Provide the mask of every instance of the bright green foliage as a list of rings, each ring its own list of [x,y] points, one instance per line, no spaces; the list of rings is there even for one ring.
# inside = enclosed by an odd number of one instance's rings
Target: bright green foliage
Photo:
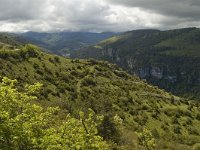
[[[141,145],[145,147],[145,149],[150,150],[154,150],[156,145],[155,142],[155,140],[152,135],[151,131],[145,128],[144,127],[143,133],[142,131],[139,135],[139,141]]]
[[[122,125],[123,121],[117,114],[114,116],[114,123],[118,125]]]
[[[35,104],[30,103],[37,98],[33,95],[41,88],[41,84],[37,83],[34,85],[26,86],[24,90],[20,91],[15,87],[16,80],[11,80],[7,78],[3,78],[2,82],[0,84],[0,149],[11,150],[32,150],[37,149],[46,150],[63,150],[67,149],[70,150],[76,149],[87,150],[94,149],[101,150],[108,149],[108,145],[105,143],[101,137],[97,135],[97,127],[101,122],[103,118],[102,116],[96,116],[92,110],[89,110],[89,114],[87,117],[82,111],[80,114],[80,119],[76,119],[68,115],[65,121],[56,121],[55,118],[56,118],[55,114],[58,110],[58,108],[48,108],[44,110],[42,107]]]
[[[97,137],[98,130],[97,132],[97,127],[103,118],[101,117],[103,116],[95,116],[94,112],[90,109],[89,112],[88,118],[85,118],[84,112],[80,112],[80,119],[76,119],[68,115],[66,119],[67,121],[62,124],[58,130],[54,129],[50,129],[44,137],[43,140],[42,149],[55,150],[69,149],[86,150],[95,149],[104,150],[108,149],[108,145],[106,145],[105,141],[104,143],[102,137],[98,136]]]

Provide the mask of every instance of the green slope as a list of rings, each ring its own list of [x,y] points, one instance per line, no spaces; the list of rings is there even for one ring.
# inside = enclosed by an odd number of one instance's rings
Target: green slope
[[[107,62],[91,60],[75,60],[48,54],[41,51],[36,47],[31,45],[28,45],[19,50],[0,50],[0,76],[2,77],[6,76],[12,79],[17,79],[21,85],[39,82],[43,84],[43,88],[38,100],[36,102],[45,107],[50,106],[59,106],[62,110],[60,117],[64,117],[67,113],[71,113],[73,116],[77,117],[79,110],[87,111],[91,107],[97,114],[101,114],[105,116],[102,126],[99,129],[99,134],[104,137],[107,141],[112,141],[118,144],[116,145],[112,145],[118,149],[141,149],[143,148],[138,146],[138,133],[142,132],[144,127],[150,129],[156,141],[156,149],[175,149],[190,150],[198,143],[200,143],[200,122],[199,103],[174,96],[156,87],[150,85],[134,76],[132,76],[116,66]],[[120,126],[115,125],[113,117],[117,115],[123,120]]]
[[[150,83],[158,86],[168,91],[178,95],[188,97],[192,97],[199,100],[200,94],[200,29],[196,28],[184,28],[186,29],[181,29],[165,31],[151,30],[141,30],[131,31],[103,41],[97,45],[72,53],[72,58],[94,58],[102,60],[107,60],[118,65],[133,74],[135,74],[142,78],[146,79]]]

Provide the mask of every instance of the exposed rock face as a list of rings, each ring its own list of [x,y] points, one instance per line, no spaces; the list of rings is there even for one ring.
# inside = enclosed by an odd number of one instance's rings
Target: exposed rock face
[[[104,56],[106,55],[106,53],[102,48],[101,53],[101,55]]]
[[[159,79],[163,78],[164,75],[163,74],[164,71],[163,68],[158,67],[154,66],[145,66],[143,67],[142,67],[137,70],[136,69],[136,73],[139,77],[144,78],[149,77],[153,77]]]
[[[177,81],[177,76],[166,76],[165,79],[172,83],[178,82]]]
[[[150,67],[141,67],[143,68],[139,68],[137,72],[136,70],[136,74],[141,78],[143,78],[150,77],[151,73],[150,75],[151,70]]]
[[[116,54],[115,58],[116,56],[116,61],[119,62],[121,61],[121,59],[118,54],[117,52]]]
[[[125,60],[127,64],[128,68],[130,68],[133,72],[134,73],[140,77],[140,78],[153,77],[159,79],[163,78],[163,75],[164,69],[160,67],[155,66],[151,65],[153,66],[143,66],[138,68],[137,64],[136,66],[136,62],[133,58],[129,58]],[[107,56],[119,63],[123,60],[123,59],[119,57],[118,53],[115,50],[115,54],[112,48],[109,48],[105,50],[102,50],[102,54],[103,56]],[[169,80],[171,79],[169,76]],[[137,68],[139,69],[136,69]]]
[[[135,61],[134,63],[133,59],[129,58],[131,59],[127,59],[127,63],[129,68],[132,69],[134,69],[135,65]]]
[[[151,76],[156,78],[161,79],[163,76],[163,69],[155,66],[151,66],[151,71],[150,72]]]
[[[107,51],[108,56],[113,57],[113,49],[112,48],[108,48]]]
[[[179,77],[182,78],[186,79],[187,77],[187,73],[185,72],[180,72],[179,75],[173,72],[173,70],[167,69],[165,68],[167,67],[158,66],[154,64],[139,65],[135,59],[131,57],[127,58],[121,58],[117,51],[111,48],[106,48],[108,49],[102,49],[102,55],[105,56],[109,57],[111,60],[117,63],[123,64],[125,68],[129,68],[130,71],[134,74],[135,74],[141,78],[146,79],[144,78],[158,79],[162,79],[168,81],[166,82],[175,83],[177,82]],[[200,78],[197,77],[195,80],[196,83],[200,83]],[[188,79],[188,83],[192,82],[190,81],[192,80]]]

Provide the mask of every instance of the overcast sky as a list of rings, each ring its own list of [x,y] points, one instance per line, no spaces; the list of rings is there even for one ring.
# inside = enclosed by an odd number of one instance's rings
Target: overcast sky
[[[86,31],[95,32],[114,31],[118,32],[137,29],[151,28],[162,29],[169,29],[187,27],[200,27],[200,0],[0,0],[0,31],[22,32],[25,31],[48,31],[52,32],[57,31]]]

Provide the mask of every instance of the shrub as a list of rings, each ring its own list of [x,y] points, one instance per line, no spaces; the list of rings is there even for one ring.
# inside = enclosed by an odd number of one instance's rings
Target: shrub
[[[114,121],[109,118],[111,117],[105,116],[102,122],[102,123],[99,128],[99,132],[102,137],[107,140],[114,140],[114,142],[118,143],[120,140],[120,135],[118,130],[114,122],[112,122]]]
[[[96,81],[94,81],[94,79],[89,77],[85,77],[87,78],[84,78],[83,82],[82,80],[82,85],[85,86],[96,86]]]
[[[176,125],[178,126],[174,126],[174,130],[173,128],[174,133],[179,134],[181,134],[181,130],[180,126]]]
[[[174,124],[179,124],[178,119],[178,118],[174,116],[173,118],[172,116],[171,122]]]
[[[142,104],[142,110],[148,110],[150,107],[146,104]]]
[[[51,58],[49,58],[49,62],[54,63],[54,60]]]
[[[169,130],[167,124],[162,124],[161,127],[164,131],[168,132]]]
[[[192,119],[191,118],[187,118],[185,123],[188,125],[192,125]]]
[[[37,46],[30,44],[25,45],[22,49],[21,54],[22,55],[24,56],[24,58],[33,57],[37,57],[38,56],[39,48]]]
[[[57,56],[54,57],[55,62],[60,63],[60,58]]]
[[[199,135],[198,130],[197,129],[193,127],[190,127],[187,129],[189,134],[195,135]]]
[[[196,119],[200,121],[200,114],[199,112],[196,116]]]
[[[145,128],[143,131],[144,132],[139,133],[139,138],[138,136],[139,140],[139,143],[143,146],[148,150],[154,150],[156,146],[155,140],[152,135],[151,131]]]
[[[152,136],[156,138],[157,139],[161,138],[160,137],[159,132],[158,133],[157,129],[154,128],[152,131]]]
[[[193,146],[193,150],[200,150],[200,143],[198,143]]]

